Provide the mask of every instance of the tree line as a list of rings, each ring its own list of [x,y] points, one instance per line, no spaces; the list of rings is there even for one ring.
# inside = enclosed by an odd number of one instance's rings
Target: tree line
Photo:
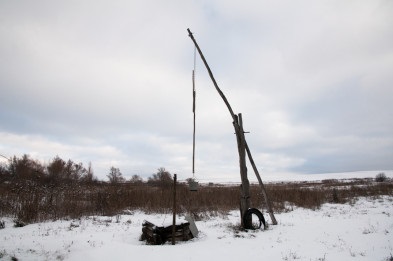
[[[104,182],[95,177],[91,162],[86,168],[81,162],[77,163],[70,159],[66,161],[58,156],[55,157],[46,164],[44,164],[37,160],[30,158],[30,156],[25,154],[21,157],[14,156],[9,159],[7,163],[0,163],[0,182],[9,181],[28,180],[37,182],[38,181],[46,183],[57,183],[72,182],[91,183]],[[157,172],[147,179],[147,182],[145,182],[141,176],[135,174],[127,181],[118,167],[111,166],[106,176],[110,184],[130,183],[137,184],[141,184],[145,183],[152,185],[168,185],[172,184],[173,180],[172,176],[169,171],[162,167],[157,169]]]

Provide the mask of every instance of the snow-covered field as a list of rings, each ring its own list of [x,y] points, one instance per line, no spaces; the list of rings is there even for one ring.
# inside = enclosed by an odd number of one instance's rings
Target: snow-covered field
[[[357,171],[353,172],[331,173],[309,174],[291,173],[279,172],[275,173],[263,172],[262,170],[262,179],[265,183],[284,182],[292,182],[315,181],[319,181],[329,179],[336,179],[340,180],[351,179],[357,179],[374,178],[379,173],[384,173],[388,178],[393,178],[393,170],[375,170],[373,171]],[[233,177],[229,179],[222,178],[215,180],[207,180],[201,179],[202,183],[207,183],[210,181],[223,184],[228,183],[228,184],[235,183],[240,183],[240,180],[234,182]],[[249,178],[251,182],[258,184],[256,177],[251,173],[249,173]]]
[[[228,214],[196,222],[200,233],[199,237],[187,242],[179,243],[175,246],[169,245],[151,246],[139,241],[143,221],[148,220],[159,226],[172,220],[171,214],[158,214],[154,215],[138,212],[112,217],[87,217],[80,220],[66,220],[33,224],[18,228],[13,227],[13,219],[3,218],[6,228],[0,230],[0,259],[9,260],[14,256],[18,260],[374,260],[393,260],[393,197],[384,196],[376,199],[362,198],[349,204],[326,204],[318,211],[296,208],[292,211],[276,215],[279,224],[263,230],[245,232],[236,230],[240,220],[238,211],[233,211]]]

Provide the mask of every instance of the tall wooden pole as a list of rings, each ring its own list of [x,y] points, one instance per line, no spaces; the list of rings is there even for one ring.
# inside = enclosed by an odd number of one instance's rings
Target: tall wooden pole
[[[174,178],[173,195],[173,214],[172,231],[172,245],[175,245],[175,241],[176,225],[176,188],[177,178],[177,174],[174,174]]]
[[[240,113],[238,114],[239,130],[236,136],[237,136],[239,159],[240,172],[242,184],[241,187],[240,210],[241,214],[241,223],[243,227],[251,227],[252,220],[250,219],[244,220],[244,215],[246,211],[250,208],[250,197],[249,186],[250,188],[249,181],[247,176],[246,155],[246,143],[244,134],[243,125],[242,114]],[[244,223],[248,221],[248,224]]]

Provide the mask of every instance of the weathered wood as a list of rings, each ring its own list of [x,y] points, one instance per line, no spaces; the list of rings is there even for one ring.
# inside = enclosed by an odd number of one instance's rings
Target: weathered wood
[[[173,240],[178,241],[187,241],[193,238],[193,236],[189,228],[189,224],[188,222],[173,226],[172,225],[165,227],[159,227],[148,221],[144,221],[142,225],[142,234],[140,238],[141,241],[146,241],[147,244],[156,245],[164,244],[169,241]],[[173,229],[175,229],[175,233],[173,235]]]
[[[250,207],[250,197],[249,186],[250,188],[249,181],[247,176],[246,155],[246,151],[245,144],[246,144],[244,135],[242,115],[240,112],[238,115],[238,131],[236,132],[238,148],[240,172],[242,184],[241,187],[240,210],[241,214],[241,221],[242,227],[250,227],[252,221],[243,219],[245,213]],[[247,224],[245,222],[246,222],[251,223]]]
[[[247,211],[250,205],[249,183],[247,175],[247,170],[245,158],[246,153],[244,152],[246,151],[259,183],[273,224],[276,226],[277,222],[274,215],[272,206],[266,192],[264,185],[254,162],[250,151],[247,144],[244,134],[243,124],[241,114],[239,114],[239,120],[234,113],[228,101],[218,85],[209,66],[190,29],[187,29],[189,36],[192,40],[203,62],[216,89],[226,105],[230,113],[233,120],[233,123],[237,140],[239,156],[239,160],[241,179],[242,180],[241,193],[240,207],[242,226],[243,224],[243,218],[245,211]],[[193,85],[194,83],[194,73],[193,75]],[[193,106],[193,111],[195,108]]]
[[[259,183],[263,197],[265,201],[269,214],[270,217],[273,225],[277,225],[277,221],[274,215],[273,209],[271,203],[269,199],[264,185],[260,176],[257,168],[254,161],[249,148],[247,142],[245,142],[245,146],[247,153],[249,159]]]
[[[229,103],[224,94],[219,87],[208,64],[191,31],[187,29],[189,36],[192,40],[202,60],[217,91],[223,100],[227,107],[233,120],[233,123],[235,130],[237,140],[239,156],[240,173],[242,182],[241,197],[241,217],[242,217],[245,212],[249,207],[250,203],[249,194],[249,182],[247,176],[247,171],[245,157],[245,148],[244,144],[245,144],[244,132],[242,128],[239,123],[239,121],[237,117],[234,113]],[[243,217],[241,219],[243,226]]]
[[[193,151],[192,166],[192,170],[193,176],[194,178],[195,170],[195,143],[196,125],[196,98],[195,79],[195,57],[196,54],[194,52],[194,69],[192,73],[193,97]]]
[[[186,215],[184,219],[190,223],[189,230],[190,228],[190,231],[194,237],[197,237],[199,233],[197,226],[196,226],[194,218],[190,215]]]
[[[176,225],[176,190],[177,176],[178,175],[174,174],[174,178],[173,193],[173,215],[172,232],[172,245],[175,245],[175,241]]]
[[[201,58],[204,63],[205,66],[214,85],[216,89],[226,105],[230,113],[233,120],[234,121],[236,121],[236,117],[228,101],[223,93],[219,87],[208,64],[204,56],[192,33],[190,30],[191,29],[187,29],[189,36],[192,40],[199,53]]]

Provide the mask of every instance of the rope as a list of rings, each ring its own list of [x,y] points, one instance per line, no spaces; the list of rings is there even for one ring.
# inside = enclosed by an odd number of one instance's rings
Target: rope
[[[194,49],[194,67],[192,73],[192,78],[193,96],[193,153],[192,166],[193,180],[195,177],[195,137],[196,123],[195,125],[196,113],[195,109],[196,107],[196,95],[195,82],[195,78],[196,60],[196,46]]]

